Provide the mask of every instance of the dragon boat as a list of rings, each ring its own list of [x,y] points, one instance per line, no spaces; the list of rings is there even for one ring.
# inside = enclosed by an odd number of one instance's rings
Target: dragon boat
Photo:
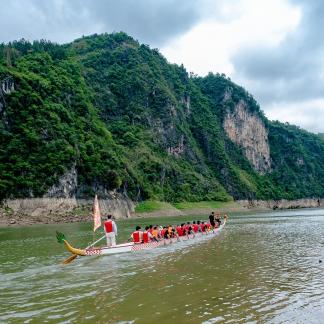
[[[57,238],[58,242],[63,243],[68,251],[71,252],[74,258],[78,256],[96,256],[118,254],[130,252],[135,252],[145,250],[150,250],[158,247],[165,246],[178,243],[185,241],[191,240],[197,242],[212,238],[219,234],[222,230],[226,224],[226,220],[224,220],[224,223],[219,227],[212,230],[208,232],[200,232],[179,237],[175,238],[166,239],[162,239],[159,241],[152,241],[148,243],[128,243],[118,244],[114,246],[89,247],[82,249],[74,248],[66,239],[63,233],[57,232]]]

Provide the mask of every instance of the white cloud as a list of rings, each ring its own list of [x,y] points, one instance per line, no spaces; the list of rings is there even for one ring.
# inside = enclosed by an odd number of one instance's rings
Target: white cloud
[[[317,133],[324,131],[323,127],[324,105],[324,97],[323,99],[319,99],[302,102],[279,103],[275,102],[265,107],[265,110],[268,112],[267,115],[270,120],[278,120],[284,122],[288,122],[291,124],[297,125],[312,132]]]
[[[289,43],[288,38],[293,38],[294,32],[300,32],[300,26],[303,12],[301,7],[284,0],[261,1],[255,0],[243,0],[239,2],[227,1],[217,8],[222,18],[214,17],[215,11],[210,6],[210,13],[207,20],[202,21],[180,37],[171,41],[161,51],[170,61],[179,64],[183,63],[188,70],[201,75],[206,75],[209,71],[224,73],[232,78],[236,82],[246,88],[260,103],[262,109],[270,119],[294,124],[313,132],[324,132],[324,123],[321,122],[321,118],[324,114],[324,97],[320,98],[318,89],[322,83],[321,74],[323,70],[312,57],[306,65],[311,77],[307,77],[309,84],[305,84],[306,77],[302,73],[292,76],[294,71],[287,71],[277,56],[283,45],[289,50]],[[269,53],[276,55],[272,58],[267,56],[269,66],[263,68],[265,75],[259,76],[247,76],[236,71],[233,56],[239,57],[241,52],[249,53],[250,49],[254,49],[251,59],[258,57],[258,48],[263,49],[269,49]],[[292,51],[286,58],[289,67],[289,60],[296,54]],[[301,55],[296,64],[303,64],[305,57]],[[282,75],[282,79],[273,79],[272,74]],[[303,44],[299,44],[295,47],[302,53]],[[318,75],[313,71],[318,68]],[[253,61],[249,60],[251,65],[253,67]],[[243,66],[236,65],[244,70]],[[296,73],[300,72],[296,68]]]
[[[226,19],[213,18],[210,14],[208,20],[203,21],[197,25],[180,37],[172,41],[160,51],[171,61],[179,64],[183,63],[189,70],[204,76],[210,71],[224,73],[232,77],[235,73],[235,69],[231,61],[231,57],[242,48],[252,46],[258,43],[269,46],[277,46],[285,37],[288,34],[295,29],[300,20],[301,12],[299,7],[293,6],[286,1],[276,0],[269,1],[247,0],[243,0],[239,3],[235,1],[235,7],[233,2],[224,2],[222,6],[218,7],[222,17],[226,16]]]
[[[188,70],[204,76],[208,71],[225,73],[235,82],[245,87],[259,102],[261,107],[269,118],[294,123],[313,131],[324,131],[324,124],[320,120],[324,105],[324,94],[322,90],[324,65],[324,47],[322,40],[324,2],[320,0],[150,0],[125,0],[121,1],[105,0],[85,1],[81,0],[0,0],[0,42],[5,42],[23,37],[30,40],[44,38],[59,42],[68,42],[83,35],[123,30],[140,41],[155,47],[163,46],[161,51],[171,63],[183,63]]]

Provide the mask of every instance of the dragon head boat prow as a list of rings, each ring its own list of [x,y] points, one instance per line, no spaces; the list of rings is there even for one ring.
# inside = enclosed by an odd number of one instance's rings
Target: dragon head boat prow
[[[58,242],[60,243],[64,243],[65,246],[68,251],[75,255],[84,256],[86,255],[86,251],[83,249],[79,249],[72,247],[66,239],[64,234],[60,232],[56,231],[56,237]]]

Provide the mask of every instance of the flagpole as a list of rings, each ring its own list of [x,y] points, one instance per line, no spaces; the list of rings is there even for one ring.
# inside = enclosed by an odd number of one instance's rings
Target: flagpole
[[[93,231],[93,237],[92,244],[92,248],[94,246],[95,236],[95,231]]]
[[[96,193],[94,200],[93,208],[93,212],[94,225],[93,230],[93,241],[92,245],[96,244],[95,243],[95,232],[101,225],[101,216],[99,203],[98,198]]]

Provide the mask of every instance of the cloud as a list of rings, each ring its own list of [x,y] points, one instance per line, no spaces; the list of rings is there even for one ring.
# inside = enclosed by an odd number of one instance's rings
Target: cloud
[[[6,42],[23,38],[28,40],[43,39],[47,39],[58,42],[63,42],[70,41],[80,36],[84,33],[92,33],[98,30],[98,23],[94,21],[90,24],[91,17],[85,8],[71,5],[73,1],[45,0],[47,1],[33,0],[28,0],[24,1],[14,0],[10,1],[0,0],[1,11],[0,12],[0,42]]]
[[[240,52],[234,54],[231,60],[235,72],[232,77],[247,87],[256,97],[265,111],[269,118],[274,118],[295,123],[312,131],[324,131],[324,125],[319,117],[324,115],[324,94],[323,90],[324,78],[324,44],[321,40],[321,32],[324,27],[324,22],[322,18],[324,14],[324,2],[315,0],[304,1],[298,0],[290,2],[300,7],[302,14],[300,21],[295,30],[287,35],[284,40],[275,46],[254,45],[241,48]]]
[[[153,1],[147,0],[111,1],[97,0],[87,9],[100,21],[104,24],[104,28],[109,30],[124,31],[141,40],[153,44],[157,44],[161,45],[169,39],[174,37],[188,29],[199,20],[200,16],[199,7],[202,1],[190,0],[175,0]]]
[[[190,70],[203,76],[210,71],[224,73],[231,77],[233,81],[245,87],[259,102],[268,117],[292,122],[311,131],[318,130],[324,131],[324,125],[319,118],[324,97],[323,87],[324,75],[324,45],[321,41],[321,32],[324,26],[324,3],[318,0],[274,0],[270,1],[248,0],[236,1],[234,12],[231,2],[221,1],[218,8],[229,14],[222,17],[212,15],[196,24],[193,28],[176,39],[172,40],[162,48],[162,52],[173,62],[182,63]]]
[[[210,71],[224,73],[231,77],[233,81],[245,87],[258,101],[269,118],[279,118],[282,122],[294,120],[297,124],[310,130],[319,129],[324,133],[324,125],[319,117],[324,98],[323,86],[324,76],[324,44],[321,40],[324,26],[324,3],[320,0],[274,0],[268,1],[250,0],[73,0],[0,0],[0,43],[22,38],[31,40],[44,38],[61,43],[68,42],[83,35],[106,32],[124,31],[140,41],[154,47],[158,47],[171,63],[184,64],[189,71],[203,75]],[[284,109],[290,114],[282,113]]]
[[[156,46],[160,46],[168,40],[191,28],[203,15],[204,3],[209,0],[165,0],[161,1],[143,0],[122,0],[118,1],[106,0],[85,1],[81,0],[14,0],[8,1],[0,0],[1,9],[0,14],[0,40],[5,42],[16,39],[25,38],[31,40],[43,38],[59,42],[68,42],[84,34],[119,31],[124,31],[143,42]]]
[[[228,1],[218,1],[218,15],[211,15],[197,24],[191,29],[176,39],[170,41],[167,45],[162,48],[162,52],[173,62],[182,63],[192,71],[199,74],[204,75],[211,71],[225,73],[234,77],[235,68],[232,56],[235,54],[240,57],[241,50],[249,45],[252,46],[274,46],[280,43],[290,31],[294,29],[298,23],[300,15],[298,8],[293,6],[285,1],[279,0],[273,0],[270,2],[263,2],[255,0],[242,0],[235,2],[235,10],[233,10],[233,3]]]
[[[315,133],[319,133],[323,132],[322,116],[324,116],[324,99],[318,99],[314,100],[310,100],[302,102],[298,102],[297,109],[296,108],[296,103],[292,102],[288,103],[279,102],[281,103],[273,103],[266,107],[268,113],[268,117],[272,120],[278,120],[288,122],[295,125],[301,125],[301,120],[303,128]]]

